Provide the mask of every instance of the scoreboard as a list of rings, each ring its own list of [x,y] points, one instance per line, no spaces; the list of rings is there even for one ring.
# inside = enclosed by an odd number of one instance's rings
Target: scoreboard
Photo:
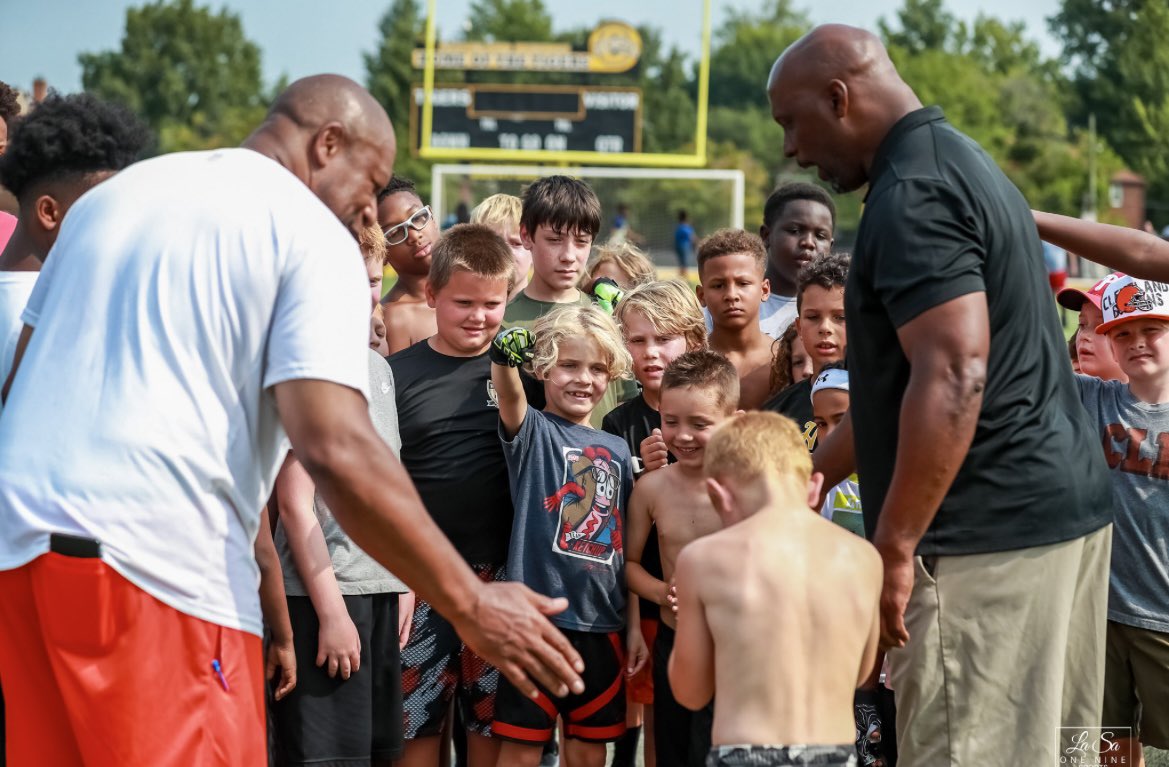
[[[432,93],[432,126],[430,146],[437,149],[463,150],[486,149],[596,152],[610,154],[637,153],[641,151],[642,93],[637,87],[618,87],[503,84],[435,84]],[[420,115],[425,93],[421,85],[411,90],[410,133],[412,150],[417,153],[420,146]]]

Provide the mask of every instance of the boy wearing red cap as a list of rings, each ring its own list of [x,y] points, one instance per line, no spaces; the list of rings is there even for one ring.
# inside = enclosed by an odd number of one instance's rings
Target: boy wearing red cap
[[[1076,358],[1079,364],[1078,372],[1101,379],[1127,381],[1125,374],[1118,364],[1107,338],[1096,335],[1095,330],[1103,321],[1101,302],[1107,286],[1126,276],[1119,272],[1113,272],[1100,280],[1086,292],[1072,287],[1063,288],[1056,295],[1057,302],[1065,308],[1079,313],[1078,327],[1074,337]]]
[[[1163,554],[1169,534],[1169,284],[1114,274],[1100,294],[1099,305],[1103,321],[1095,330],[1097,341],[1105,341],[1128,382],[1077,375],[1083,405],[1096,420],[1112,479],[1115,510],[1108,607],[1103,724],[1120,738],[1121,753],[1139,765],[1141,744],[1169,748],[1169,563]]]

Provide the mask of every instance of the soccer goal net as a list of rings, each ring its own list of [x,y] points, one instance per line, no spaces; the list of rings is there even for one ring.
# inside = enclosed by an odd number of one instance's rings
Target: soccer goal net
[[[625,232],[618,232],[618,238],[626,233],[660,265],[674,263],[674,234],[682,210],[699,238],[721,227],[743,227],[744,174],[740,170],[525,166],[458,164],[438,164],[432,167],[431,205],[444,228],[464,220],[480,201],[493,194],[502,193],[520,196],[524,187],[533,180],[544,175],[563,174],[581,178],[593,187],[602,205],[602,220],[597,242],[603,244],[613,237],[622,211],[626,222]]]

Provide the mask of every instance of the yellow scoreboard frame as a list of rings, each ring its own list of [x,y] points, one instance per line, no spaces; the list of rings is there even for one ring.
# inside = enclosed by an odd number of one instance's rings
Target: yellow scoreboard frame
[[[707,128],[711,33],[711,0],[703,0],[701,55],[699,70],[695,134],[695,149],[693,153],[657,153],[635,152],[614,153],[587,151],[523,150],[495,148],[443,148],[431,146],[433,122],[433,95],[435,84],[435,68],[437,0],[428,0],[423,86],[424,98],[421,111],[422,131],[419,154],[422,158],[452,161],[539,162],[551,164],[592,164],[649,167],[669,167],[700,168],[706,165]]]

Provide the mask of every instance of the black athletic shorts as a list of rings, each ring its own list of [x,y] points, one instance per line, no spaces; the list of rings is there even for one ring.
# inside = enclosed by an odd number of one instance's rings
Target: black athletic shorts
[[[653,705],[655,745],[658,765],[662,767],[703,767],[711,747],[713,716],[713,701],[699,711],[691,711],[677,702],[672,692],[668,677],[668,661],[675,642],[675,630],[663,623],[659,626],[653,649],[654,697]]]
[[[347,680],[328,676],[326,665],[317,667],[319,622],[309,597],[287,596],[297,663],[297,685],[289,695],[273,704],[277,765],[350,766],[359,762],[399,758],[403,749],[401,671],[398,639],[398,595],[393,592],[369,595],[342,596],[361,640],[360,669]]]
[[[589,742],[615,742],[626,730],[626,698],[624,686],[624,649],[619,633],[595,633],[561,630],[584,660],[584,693],[557,698],[540,685],[538,698],[534,699],[525,696],[505,678],[501,678],[496,699],[495,720],[491,729],[497,737],[530,745],[541,745],[553,738],[558,716],[564,719],[566,737]]]

